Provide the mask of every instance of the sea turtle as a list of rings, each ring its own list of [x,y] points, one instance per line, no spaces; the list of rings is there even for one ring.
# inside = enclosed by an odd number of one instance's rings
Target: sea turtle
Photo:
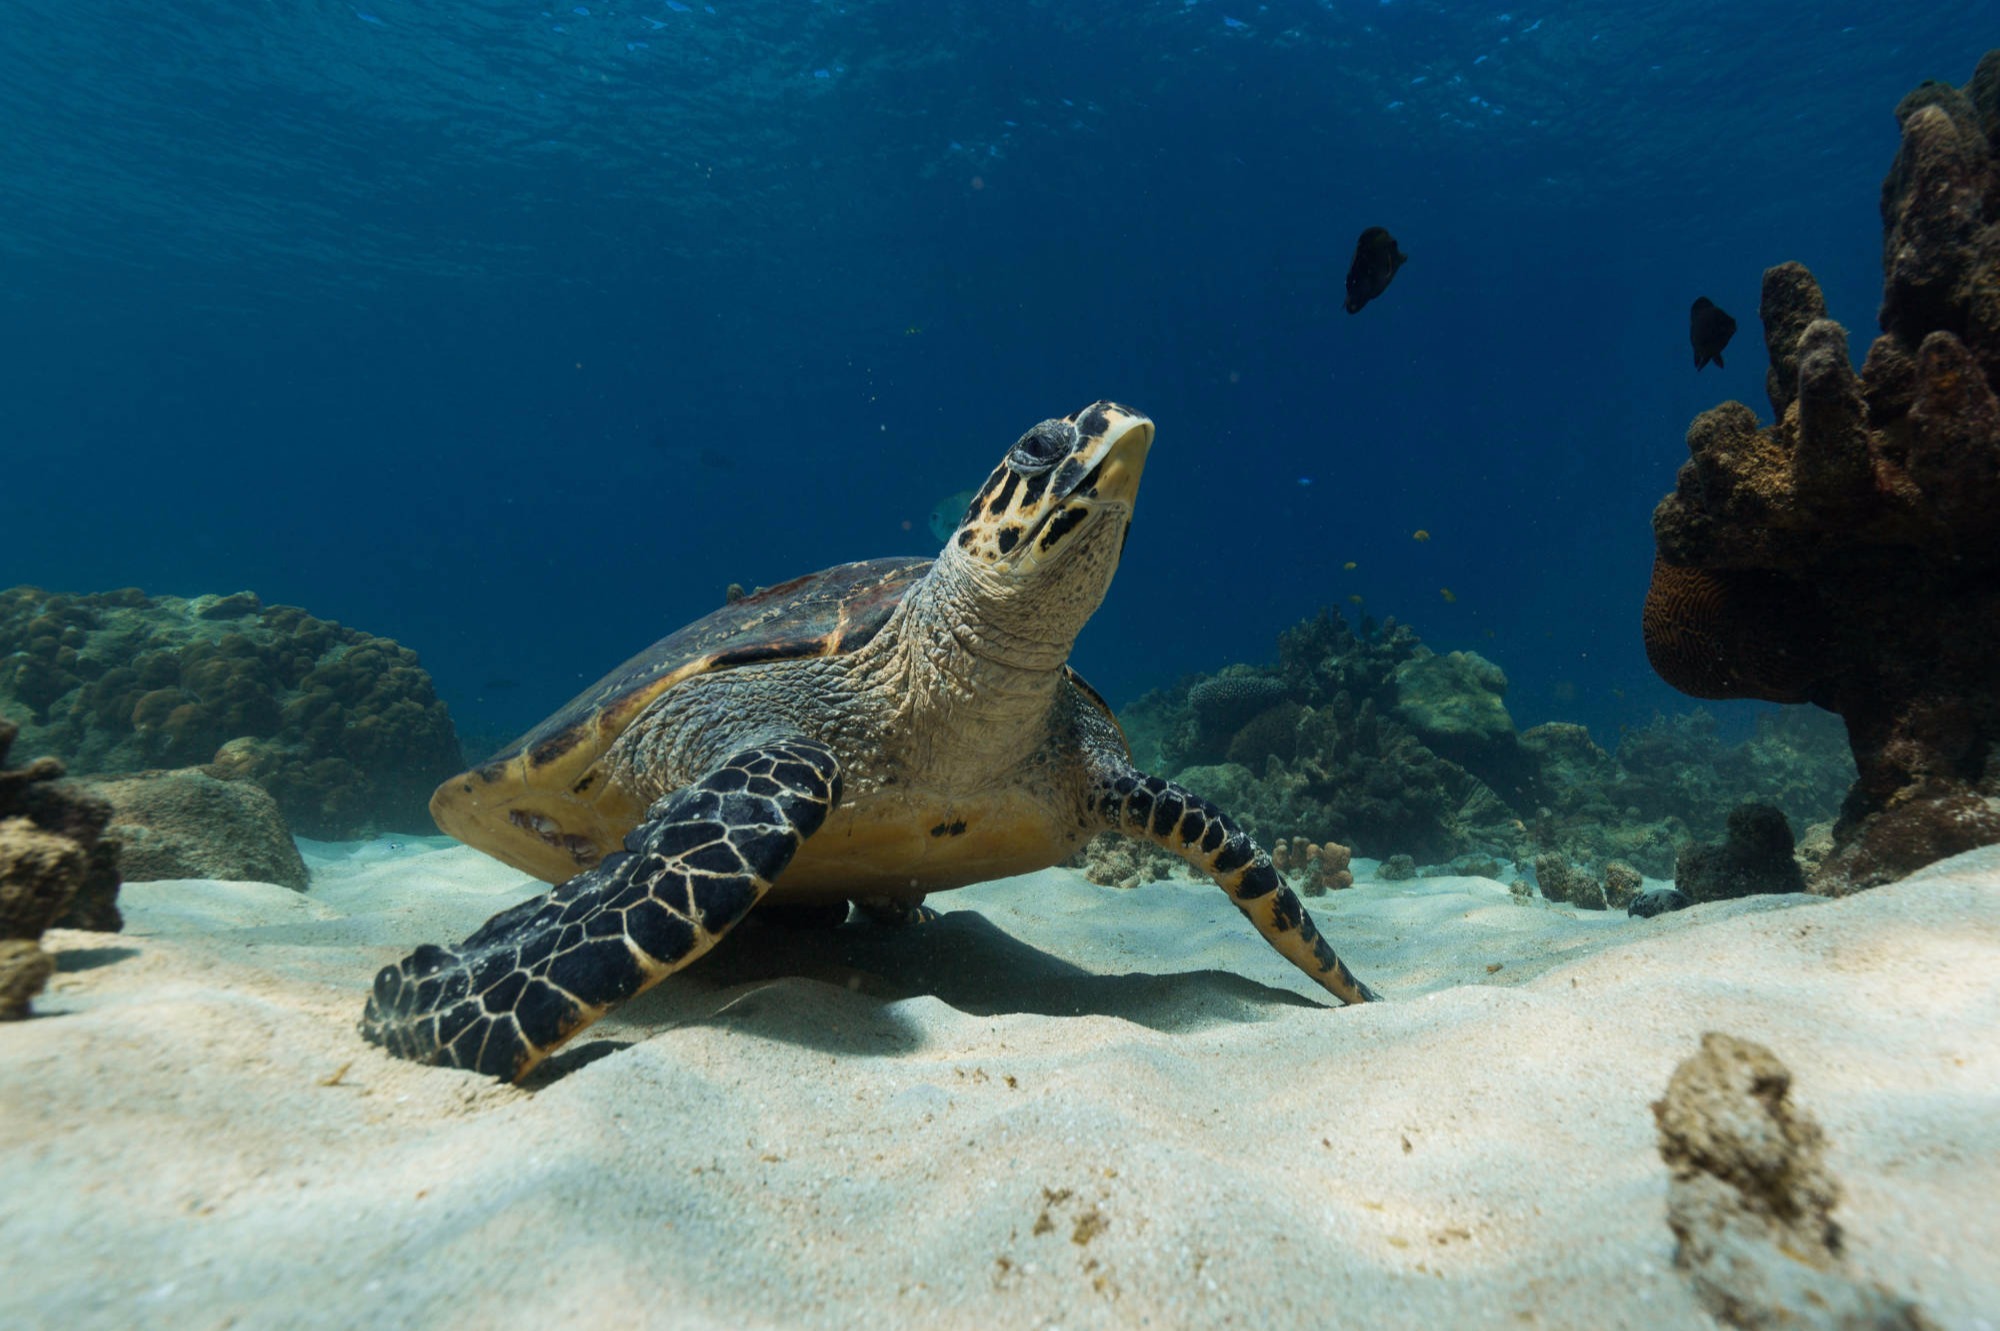
[[[638,653],[493,759],[440,785],[430,808],[444,831],[556,886],[495,916],[456,947],[424,946],[377,975],[360,1030],[395,1054],[517,1080],[604,1011],[694,961],[761,902],[907,922],[929,917],[925,894],[1054,865],[1106,828],[1158,843],[1211,875],[1278,952],[1347,1004],[1375,998],[1335,955],[1260,847],[1215,805],[1170,781],[1138,772],[1110,707],[1065,663],[1075,637],[1102,600],[1121,555],[1154,427],[1147,417],[1107,401],[1024,433],[976,493],[956,531],[936,559],[881,559],[843,565],[746,595]]]

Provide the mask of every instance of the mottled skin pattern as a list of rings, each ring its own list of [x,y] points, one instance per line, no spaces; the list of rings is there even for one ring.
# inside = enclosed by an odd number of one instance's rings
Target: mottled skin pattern
[[[456,948],[425,947],[380,974],[361,1030],[395,1054],[516,1079],[605,1010],[692,961],[757,903],[795,923],[836,920],[848,902],[879,922],[906,924],[933,918],[925,894],[1058,864],[1102,829],[1153,840],[1212,876],[1274,948],[1344,1003],[1374,998],[1334,955],[1262,850],[1211,803],[1136,769],[1110,710],[1065,664],[1075,638],[1104,595],[1122,550],[1153,426],[1129,409],[1101,403],[1025,434],[978,492],[954,537],[927,571],[852,564],[795,584],[801,623],[767,610],[755,633],[778,649],[759,656],[730,611],[639,654],[496,760],[442,785],[432,807],[447,830],[532,872],[569,876],[550,892],[498,915]],[[672,655],[686,643],[726,644],[728,661]]]

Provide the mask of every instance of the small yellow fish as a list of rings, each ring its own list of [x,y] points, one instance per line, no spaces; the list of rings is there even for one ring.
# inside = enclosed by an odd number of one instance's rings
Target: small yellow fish
[[[907,327],[904,331],[904,336],[911,336],[920,335],[923,331],[922,326],[912,325]]]
[[[1413,534],[1413,539],[1419,542],[1428,542],[1431,538],[1430,533],[1425,529],[1417,529]]]
[[[1353,603],[1357,605],[1363,604],[1363,597],[1359,594],[1350,594],[1348,599]]]
[[[1357,562],[1351,560],[1344,563],[1343,567],[1345,571],[1355,571],[1358,566]]]
[[[1448,588],[1441,588],[1440,593],[1443,599],[1447,603],[1455,603],[1457,598],[1453,592]]]

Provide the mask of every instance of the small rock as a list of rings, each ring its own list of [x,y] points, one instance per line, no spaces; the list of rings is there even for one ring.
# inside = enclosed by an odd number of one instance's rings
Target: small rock
[[[1858,1280],[1845,1268],[1840,1225],[1831,1217],[1842,1190],[1824,1161],[1825,1137],[1812,1117],[1789,1100],[1792,1072],[1766,1047],[1719,1032],[1707,1032],[1698,1051],[1675,1070],[1664,1097],[1652,1105],[1661,1156],[1669,1171],[1667,1220],[1677,1240],[1675,1259],[1709,1312],[1727,1325],[1748,1328],[1814,1327],[1855,1331],[1915,1331],[1935,1325],[1915,1305],[1878,1286]]]
[[[1549,852],[1535,857],[1535,873],[1543,896],[1550,901],[1570,904],[1587,909],[1605,909],[1605,901],[1602,889],[1587,873],[1575,867],[1560,853]]]
[[[1405,854],[1396,854],[1383,861],[1377,871],[1377,878],[1381,881],[1401,881],[1413,879],[1417,876],[1416,866],[1412,856]]]
[[[1643,889],[1643,877],[1638,870],[1623,862],[1614,860],[1606,863],[1603,891],[1608,907],[1612,909],[1624,909],[1629,907]]]
[[[1794,838],[1784,814],[1773,806],[1753,802],[1740,805],[1729,814],[1727,838],[1722,844],[1689,843],[1681,848],[1675,866],[1675,885],[1695,902],[1731,899],[1755,894],[1804,893],[1806,884],[1794,854]]]

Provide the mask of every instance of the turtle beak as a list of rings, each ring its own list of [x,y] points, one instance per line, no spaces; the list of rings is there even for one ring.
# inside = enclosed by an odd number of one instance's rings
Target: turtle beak
[[[1094,487],[1099,502],[1133,504],[1154,434],[1154,423],[1143,415],[1121,409],[1106,409],[1111,420],[1104,434],[1105,450],[1097,471]]]

